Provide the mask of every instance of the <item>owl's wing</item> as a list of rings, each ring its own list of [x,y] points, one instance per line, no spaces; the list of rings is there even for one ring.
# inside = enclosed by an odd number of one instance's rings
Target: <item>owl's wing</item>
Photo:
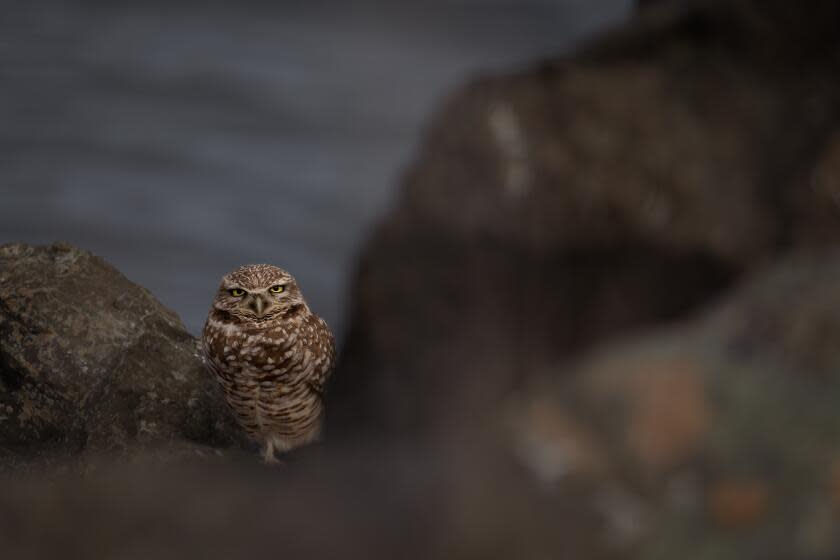
[[[334,368],[336,355],[334,339],[324,323],[324,328],[323,333],[328,339],[327,348],[327,352],[324,360],[314,368],[312,373],[307,382],[312,391],[322,397],[324,393],[327,381]]]
[[[324,394],[326,383],[334,367],[334,353],[331,353],[327,360],[314,369],[313,374],[307,381],[308,384],[312,391],[321,396]]]

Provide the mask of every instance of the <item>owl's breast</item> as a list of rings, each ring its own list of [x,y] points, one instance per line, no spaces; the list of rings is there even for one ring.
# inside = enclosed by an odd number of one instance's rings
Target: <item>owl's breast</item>
[[[332,369],[335,355],[333,338],[326,324],[307,310],[306,314],[289,320],[259,323],[225,322],[222,317],[211,314],[203,332],[202,341],[209,367],[216,375],[224,391],[226,399],[238,420],[247,433],[258,439],[272,433],[287,442],[303,442],[317,433],[321,415],[324,383]]]
[[[299,368],[301,353],[298,332],[283,325],[262,324],[246,325],[225,322],[211,315],[205,327],[202,338],[206,356],[211,366],[222,378],[235,376],[240,382],[249,379],[259,382],[291,377]]]

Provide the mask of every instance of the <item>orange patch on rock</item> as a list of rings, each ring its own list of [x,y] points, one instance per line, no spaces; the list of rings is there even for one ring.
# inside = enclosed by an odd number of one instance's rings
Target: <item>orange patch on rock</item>
[[[770,491],[766,484],[760,481],[752,480],[722,480],[713,484],[707,495],[707,508],[709,516],[719,527],[730,530],[741,530],[750,528],[760,521],[769,509],[770,499]]]
[[[699,368],[688,360],[670,360],[643,364],[632,373],[627,383],[629,411],[629,423],[626,437],[632,452],[643,466],[654,471],[661,471],[676,466],[696,453],[707,431],[709,415],[704,385]]]
[[[828,473],[829,477],[827,482],[829,498],[832,506],[836,513],[840,514],[840,458],[835,459]]]

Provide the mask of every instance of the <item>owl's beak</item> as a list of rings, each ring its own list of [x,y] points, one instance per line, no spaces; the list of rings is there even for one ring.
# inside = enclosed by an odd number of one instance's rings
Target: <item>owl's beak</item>
[[[265,314],[267,304],[261,295],[255,295],[249,304],[249,306],[255,313],[258,318],[262,318]]]

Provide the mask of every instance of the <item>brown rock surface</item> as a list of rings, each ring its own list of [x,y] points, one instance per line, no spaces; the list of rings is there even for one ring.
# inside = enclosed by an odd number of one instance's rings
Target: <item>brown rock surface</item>
[[[830,252],[788,259],[758,273],[726,299],[693,320],[599,348],[571,368],[558,369],[552,379],[521,391],[506,416],[511,448],[537,479],[561,488],[586,480],[593,492],[578,504],[602,505],[606,541],[619,543],[614,553],[620,558],[632,551],[640,558],[834,558],[840,551],[840,533],[836,532],[837,498],[837,435],[840,431],[840,355],[835,348],[840,336],[840,253]],[[601,450],[601,469],[593,470],[571,453],[556,452],[559,443],[541,434],[550,434],[572,424],[586,427],[588,447]],[[529,412],[533,402],[553,407],[553,416],[537,429]],[[575,440],[567,437],[560,450]]]
[[[206,374],[196,351],[195,340],[185,331],[178,317],[155,300],[148,291],[132,283],[98,257],[69,246],[32,247],[18,244],[0,246],[0,447],[0,465],[68,459],[106,452],[133,453],[144,447],[166,446],[165,454],[215,454],[215,450],[231,446],[239,437],[213,378]]]
[[[665,2],[645,10],[637,20],[594,43],[574,57],[552,60],[515,74],[479,79],[452,96],[431,124],[421,154],[407,172],[398,204],[365,247],[353,293],[353,312],[340,375],[335,380],[332,428],[337,432],[360,427],[397,434],[435,432],[440,426],[481,424],[497,400],[535,372],[628,331],[685,317],[734,285],[745,274],[788,250],[830,245],[840,240],[840,207],[837,186],[840,74],[840,4],[831,0],[812,1],[805,7],[781,1]]]

